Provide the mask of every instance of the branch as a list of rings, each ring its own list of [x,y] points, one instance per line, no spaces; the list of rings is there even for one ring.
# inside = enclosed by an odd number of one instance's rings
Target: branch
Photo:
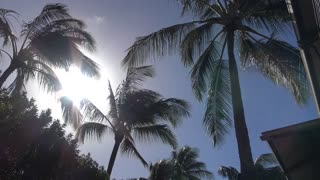
[[[30,29],[26,36],[20,48],[20,52],[22,50],[27,40],[29,35],[31,32],[31,31]]]
[[[12,57],[7,51],[0,49],[0,51],[5,52],[3,53],[7,54],[11,61],[14,59]]]
[[[276,40],[271,37],[269,37],[261,33],[260,33],[249,27],[244,25],[243,24],[239,30],[243,30],[254,34],[264,38],[268,40],[274,41]],[[283,47],[290,51],[291,51],[293,50],[286,48],[288,47],[282,46]],[[255,40],[256,39],[249,34],[248,35]],[[277,44],[281,46],[281,44],[279,43]]]
[[[222,51],[220,55],[220,60],[222,60],[222,59],[226,45],[227,41],[227,39],[225,39],[225,42],[224,42]]]
[[[220,0],[217,0],[217,2],[221,9],[225,12],[226,12],[226,10],[223,6]]]

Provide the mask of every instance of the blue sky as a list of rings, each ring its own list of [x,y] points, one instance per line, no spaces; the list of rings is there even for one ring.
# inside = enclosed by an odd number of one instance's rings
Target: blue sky
[[[27,21],[36,16],[45,4],[60,2],[68,5],[73,16],[85,21],[88,26],[87,30],[96,38],[98,50],[93,57],[100,63],[102,70],[111,81],[114,88],[121,80],[125,74],[119,63],[125,55],[125,51],[133,42],[137,36],[145,35],[164,27],[188,20],[180,17],[180,8],[174,0],[77,0],[49,1],[31,0],[27,1],[11,0],[1,0],[1,7],[15,10],[20,13],[20,19]],[[215,173],[220,165],[239,167],[239,162],[233,128],[222,147],[214,148],[209,138],[205,133],[201,123],[205,107],[203,103],[197,102],[192,94],[188,70],[181,65],[179,56],[162,57],[154,63],[157,71],[157,76],[147,81],[145,87],[159,92],[166,97],[176,97],[188,100],[192,105],[191,117],[185,120],[184,124],[176,130],[180,146],[187,145],[200,149],[200,159],[206,163],[209,170],[216,174],[216,179],[222,179]],[[240,72],[240,79],[245,111],[251,142],[252,149],[255,159],[259,154],[271,152],[268,145],[260,140],[261,133],[265,131],[313,119],[318,117],[312,98],[307,106],[301,107],[296,104],[294,99],[286,89],[277,86],[256,72]],[[148,172],[138,160],[119,154],[118,155],[113,172],[113,178],[147,177]],[[113,144],[113,137],[109,135],[105,137],[101,143],[89,142],[79,147],[85,153],[90,152],[95,160],[102,165],[107,165]],[[153,162],[169,156],[171,149],[167,146],[157,143],[143,144],[138,144],[138,148],[149,162]],[[54,108],[54,116],[60,117],[53,100],[45,98],[38,98],[39,108],[45,108],[49,107]],[[39,91],[31,84],[30,96],[37,96]],[[295,42],[294,36],[289,36],[288,41]],[[100,98],[106,98],[106,94]],[[99,106],[104,108],[103,103]]]

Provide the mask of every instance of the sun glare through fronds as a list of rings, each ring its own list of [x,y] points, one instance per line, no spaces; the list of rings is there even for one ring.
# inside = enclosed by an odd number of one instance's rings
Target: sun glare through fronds
[[[100,78],[98,79],[88,77],[82,74],[79,68],[75,67],[71,67],[68,71],[60,70],[56,70],[57,75],[62,85],[62,89],[60,93],[61,96],[66,96],[70,98],[74,103],[78,107],[82,99],[89,99],[92,101],[98,102],[100,101],[104,101],[108,94],[105,90],[107,88],[108,80],[106,76],[102,74]]]

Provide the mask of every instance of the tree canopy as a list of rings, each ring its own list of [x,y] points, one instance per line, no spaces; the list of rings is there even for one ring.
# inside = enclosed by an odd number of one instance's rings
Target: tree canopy
[[[105,180],[106,172],[100,165],[91,158],[90,154],[84,155],[80,155],[78,148],[77,140],[73,139],[71,134],[67,135],[64,129],[64,125],[57,120],[53,120],[50,109],[39,113],[34,100],[27,98],[26,93],[10,96],[8,91],[2,89],[0,92],[0,155],[0,179],[6,179],[10,180],[19,179],[63,179],[74,180],[82,179]]]

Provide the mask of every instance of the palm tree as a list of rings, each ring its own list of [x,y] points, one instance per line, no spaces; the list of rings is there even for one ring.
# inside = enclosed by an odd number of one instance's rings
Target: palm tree
[[[107,171],[110,176],[119,149],[124,153],[136,156],[146,167],[147,163],[137,150],[135,144],[135,139],[142,141],[149,141],[160,140],[164,143],[176,148],[177,142],[174,134],[167,123],[168,123],[175,127],[181,123],[183,117],[189,116],[189,104],[183,100],[172,98],[166,99],[156,92],[146,89],[141,89],[140,86],[146,77],[152,77],[154,73],[152,66],[143,66],[136,68],[129,68],[127,74],[126,79],[119,85],[115,94],[114,93],[109,82],[109,101],[110,109],[108,115],[103,114],[93,103],[88,100],[83,100],[81,104],[84,113],[84,117],[91,121],[83,123],[78,130],[76,135],[81,142],[84,142],[85,138],[93,138],[99,140],[107,132],[113,133],[115,142],[109,162]]]
[[[192,148],[188,146],[185,146],[177,151],[173,151],[170,159],[162,160],[156,163],[150,167],[150,173],[149,180],[192,180],[209,179],[213,179],[212,173],[206,170],[206,166],[204,163],[197,160],[199,157],[199,153],[197,149]]]
[[[192,14],[197,20],[168,27],[137,39],[135,43],[129,48],[126,56],[122,62],[124,66],[133,67],[144,63],[148,60],[175,52],[180,51],[182,62],[186,67],[192,67],[191,74],[192,88],[198,100],[202,101],[205,93],[207,93],[207,105],[203,123],[206,130],[212,138],[214,145],[221,145],[232,124],[231,114],[233,114],[233,122],[235,129],[241,168],[243,179],[250,179],[246,177],[254,167],[247,127],[245,117],[238,74],[238,69],[235,54],[236,46],[239,51],[241,66],[245,69],[254,69],[259,71],[278,85],[288,88],[300,104],[306,103],[308,96],[307,80],[299,52],[296,48],[285,42],[276,39],[272,32],[281,33],[287,30],[289,26],[289,15],[285,1],[279,0],[221,0],[182,0],[178,0],[183,6],[183,14]]]
[[[70,15],[66,6],[62,4],[47,4],[42,10],[39,15],[29,22],[21,25],[22,30],[19,36],[15,35],[11,19],[17,19],[17,12],[6,9],[0,9],[0,39],[2,39],[3,47],[7,47],[7,50],[0,48],[0,55],[5,54],[9,60],[9,65],[0,76],[0,87],[4,87],[4,83],[16,70],[16,78],[10,86],[10,90],[18,91],[24,88],[24,84],[31,79],[37,79],[41,86],[48,91],[60,91],[61,85],[53,69],[54,68],[62,68],[66,70],[73,64],[79,67],[84,74],[99,77],[99,69],[96,63],[80,51],[79,46],[91,51],[95,50],[95,42],[92,36],[84,30],[85,25],[82,21],[74,18]]]
[[[254,167],[256,176],[256,180],[287,180],[287,179],[284,173],[280,167],[278,162],[273,154],[263,154],[257,158],[254,164]],[[222,177],[227,178],[230,180],[238,180],[238,178],[239,174],[240,174],[236,168],[232,167],[221,166],[218,172]]]

